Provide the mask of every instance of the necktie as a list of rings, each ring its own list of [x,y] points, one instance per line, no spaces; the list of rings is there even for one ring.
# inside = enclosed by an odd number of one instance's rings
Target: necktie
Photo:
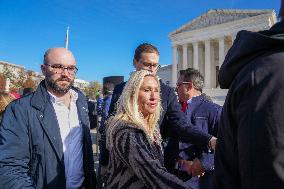
[[[181,106],[182,104],[182,111],[185,112],[187,107],[187,102],[182,102]]]

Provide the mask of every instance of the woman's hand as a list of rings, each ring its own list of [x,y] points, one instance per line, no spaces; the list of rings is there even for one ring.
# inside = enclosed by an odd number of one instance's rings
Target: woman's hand
[[[204,175],[205,173],[205,171],[200,160],[196,158],[193,160],[193,162],[191,166],[191,172],[192,176],[199,176],[199,177]]]
[[[195,158],[193,161],[181,160],[179,161],[182,168],[184,170],[190,175],[195,176],[199,176],[199,177],[204,175],[205,172],[201,162],[199,159]]]

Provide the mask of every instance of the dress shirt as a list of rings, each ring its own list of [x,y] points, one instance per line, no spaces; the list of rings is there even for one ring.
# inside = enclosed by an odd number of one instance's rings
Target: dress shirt
[[[183,150],[188,148],[189,147],[193,145],[194,144],[187,143],[179,142],[179,151],[180,149],[179,157],[183,159],[187,159],[189,158],[188,156]],[[185,113],[188,117],[189,116],[188,109],[189,108],[192,101],[192,98],[202,95],[200,94],[198,95],[197,95],[193,97],[188,100],[187,101],[187,108],[185,109]]]
[[[66,189],[73,189],[78,188],[82,186],[84,180],[83,159],[83,152],[82,154],[83,145],[82,126],[81,126],[78,118],[78,114],[76,102],[78,97],[78,95],[74,90],[70,89],[69,92],[71,99],[69,108],[64,105],[62,101],[54,95],[50,93],[50,98],[55,111],[59,126],[60,130],[61,137],[63,145],[64,160],[66,180]]]

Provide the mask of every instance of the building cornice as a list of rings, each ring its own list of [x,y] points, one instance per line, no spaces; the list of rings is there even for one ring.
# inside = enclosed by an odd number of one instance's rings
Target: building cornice
[[[217,25],[230,22],[237,20],[248,18],[250,18],[261,15],[266,14],[275,14],[275,10],[255,10],[235,9],[212,9],[207,12],[201,15],[187,23],[183,25],[174,31],[169,34],[170,35],[176,34],[184,32],[188,30],[196,30],[193,28],[198,27],[195,29],[202,29],[199,27],[203,27],[205,28],[211,25]],[[222,18],[223,16],[223,19],[219,19]]]
[[[169,36],[172,42],[172,45],[182,45],[187,43],[191,43],[218,38],[230,35],[236,35],[238,31],[242,30],[257,31],[261,30],[268,29],[275,23],[276,23],[276,18],[275,11],[271,13],[263,14],[256,16],[251,17],[233,21],[207,27],[195,30],[189,31],[185,31],[181,33],[176,34],[170,33]]]

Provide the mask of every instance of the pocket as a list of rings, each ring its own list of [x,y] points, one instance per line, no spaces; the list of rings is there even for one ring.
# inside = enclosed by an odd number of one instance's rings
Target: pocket
[[[204,132],[208,133],[208,118],[205,116],[198,116],[194,117],[194,124],[196,127]]]

